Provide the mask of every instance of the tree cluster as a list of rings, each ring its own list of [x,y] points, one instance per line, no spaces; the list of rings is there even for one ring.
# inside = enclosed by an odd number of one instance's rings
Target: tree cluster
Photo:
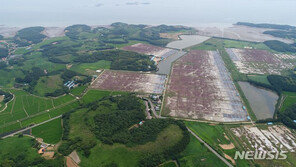
[[[270,31],[266,31],[262,33],[265,34],[271,35],[275,37],[284,38],[292,39],[296,39],[296,30],[287,31],[273,30],[268,30]]]
[[[296,47],[295,47],[292,45],[287,44],[283,42],[275,40],[271,40],[269,41],[265,41],[264,44],[268,46],[270,49],[280,52],[290,52],[295,53],[296,51]]]
[[[270,75],[268,76],[267,77],[268,81],[270,82],[273,87],[273,90],[276,90],[277,92],[286,91],[296,92],[296,76],[292,75],[293,76],[286,76],[274,75]]]
[[[40,77],[45,76],[44,70],[40,69],[42,68],[37,67],[33,67],[30,71],[23,70],[23,72],[25,75],[25,77],[23,78],[16,78],[15,80],[17,83],[28,84],[29,87],[25,89],[27,91],[31,93],[33,93],[34,88],[37,84],[38,81]]]
[[[7,57],[8,55],[8,49],[5,47],[0,47],[0,59],[3,58]]]
[[[100,60],[112,61],[111,62],[111,69],[118,70],[142,71],[152,71],[156,70],[156,65],[150,60],[149,56],[144,55],[133,52],[124,51],[120,50],[108,50],[106,51],[101,51],[86,55],[79,55],[75,60],[76,62],[89,63],[96,62]]]
[[[285,30],[296,30],[296,27],[294,26],[286,25],[270,24],[263,23],[261,24],[257,24],[245,22],[238,22],[237,25],[250,26],[248,27],[264,28],[272,29]]]
[[[2,90],[0,90],[0,95],[4,95],[4,97],[3,102],[6,103],[10,101],[13,97],[14,96],[10,93],[6,92]]]
[[[74,40],[80,39],[79,38],[79,34],[82,32],[91,32],[91,27],[87,25],[79,24],[75,25],[74,25],[67,27],[66,27],[65,31],[65,35]]]
[[[296,120],[296,104],[295,104],[293,105],[285,110],[286,111],[280,112],[279,111],[278,117],[278,121],[279,119],[282,123],[291,128],[296,129],[296,123],[293,121]]]
[[[28,27],[30,28],[26,28],[19,30],[13,40],[14,40],[14,42],[20,46],[27,46],[33,44],[39,43],[43,41],[46,37],[45,35],[41,34],[42,30],[43,32],[45,28],[43,27]]]

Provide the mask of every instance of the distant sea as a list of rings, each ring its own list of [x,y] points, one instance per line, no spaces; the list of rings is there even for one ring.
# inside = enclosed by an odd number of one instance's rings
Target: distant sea
[[[122,22],[138,24],[148,24],[153,25],[162,24],[177,25],[200,26],[227,26],[238,21],[258,22],[296,25],[296,0],[0,0],[0,25],[22,27],[41,25],[42,26],[65,26],[74,24],[105,25],[115,22]]]

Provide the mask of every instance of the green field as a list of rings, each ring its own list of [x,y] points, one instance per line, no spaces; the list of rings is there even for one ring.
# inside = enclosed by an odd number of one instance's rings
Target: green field
[[[19,128],[30,126],[28,125],[39,123],[49,119],[53,117],[58,116],[78,106],[78,103],[73,103],[75,98],[69,95],[63,96],[55,99],[51,98],[37,97],[39,96],[32,95],[22,90],[10,89],[11,93],[15,95],[14,99],[7,104],[7,108],[2,112],[0,114],[0,133],[8,132],[14,130],[21,129]]]
[[[265,43],[255,42],[240,41],[238,40],[224,40],[224,47],[229,48],[250,48],[264,50],[270,50],[268,51],[272,50],[264,44]]]
[[[23,136],[25,137],[11,137],[1,140],[0,141],[0,166],[7,167],[12,167],[17,166],[15,167],[28,166],[51,166],[60,167],[64,166],[64,164],[63,157],[56,157],[55,159],[51,160],[46,160],[39,155],[37,151],[38,151],[37,148],[33,148],[33,147],[37,147],[38,145],[35,139],[34,139],[30,137]]]
[[[219,154],[223,155],[224,153],[228,155],[233,158],[235,154],[235,151],[242,150],[243,150],[242,146],[241,145],[234,136],[230,130],[231,126],[225,125],[211,125],[207,123],[193,122],[186,122],[186,126],[189,128],[202,139],[219,153]],[[235,161],[238,166],[249,166],[253,163],[252,162],[245,160],[244,160],[239,159]],[[219,145],[222,144],[230,144],[230,143],[234,144],[235,148],[229,150],[225,150]]]
[[[111,91],[105,91],[101,90],[89,89],[86,94],[82,97],[82,101],[85,103],[88,103],[93,102],[105,96],[112,95],[127,94],[127,92]]]
[[[87,86],[79,86],[77,87],[76,87],[70,90],[70,93],[74,95],[75,96],[80,96],[87,88]]]
[[[195,46],[190,47],[189,49],[196,50],[215,50],[219,47],[221,46],[225,48],[250,48],[264,50],[268,50],[270,51],[271,49],[267,47],[264,43],[254,42],[243,41],[226,39],[214,38],[212,38],[202,43]]]
[[[100,60],[100,61],[92,63],[86,63],[74,64],[70,69],[79,73],[86,74],[93,74],[97,73],[94,71],[101,69],[110,69],[111,62],[110,61]]]
[[[52,144],[54,144],[58,143],[61,139],[62,135],[62,131],[61,118],[60,118],[53,120],[49,122],[39,126],[32,129],[32,135],[36,137],[42,138],[44,142]]]
[[[218,157],[208,150],[208,148],[206,147],[198,141],[195,137],[191,135],[190,140],[190,142],[186,149],[181,153],[178,156],[178,160],[180,164],[181,167],[193,167],[197,166],[202,167],[206,167],[210,166],[212,167],[217,166],[222,167],[226,166],[226,164],[218,158]]]
[[[249,75],[246,77],[252,81],[258,82],[261,83],[268,85],[271,85],[269,81],[268,80],[266,75]]]
[[[38,81],[37,85],[34,88],[34,94],[36,94],[40,96],[45,96],[46,93],[51,93],[58,89],[61,89],[63,84],[63,80],[61,79],[60,75],[52,75],[54,76],[49,76],[41,77]]]
[[[283,92],[283,94],[285,98],[283,103],[280,109],[280,111],[283,111],[290,107],[294,104],[296,104],[296,93],[294,92]]]

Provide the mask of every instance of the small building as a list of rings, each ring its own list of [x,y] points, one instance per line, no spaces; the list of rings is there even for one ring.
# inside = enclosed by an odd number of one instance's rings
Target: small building
[[[139,123],[140,126],[143,125],[144,121],[142,121],[140,122]]]
[[[250,120],[251,119],[250,116],[247,116],[247,120]]]
[[[246,110],[246,107],[245,106],[241,107],[244,109],[242,110]]]
[[[293,120],[294,123],[296,123],[296,120]]]
[[[43,154],[45,152],[45,148],[41,148],[38,150],[38,154]]]
[[[155,106],[155,110],[158,111],[160,110],[160,107],[159,106]]]
[[[156,101],[160,98],[159,97],[158,95],[151,95],[152,100]]]
[[[273,123],[272,122],[268,122],[267,125],[273,125]]]

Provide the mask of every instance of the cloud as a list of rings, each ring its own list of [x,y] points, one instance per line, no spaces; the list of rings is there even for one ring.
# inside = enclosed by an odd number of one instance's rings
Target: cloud
[[[127,2],[126,5],[139,5],[139,3],[137,2]]]
[[[140,2],[142,3],[138,2],[127,2],[126,5],[148,5],[152,3],[149,2]]]
[[[100,7],[104,5],[105,4],[99,3],[94,6],[96,7]]]

